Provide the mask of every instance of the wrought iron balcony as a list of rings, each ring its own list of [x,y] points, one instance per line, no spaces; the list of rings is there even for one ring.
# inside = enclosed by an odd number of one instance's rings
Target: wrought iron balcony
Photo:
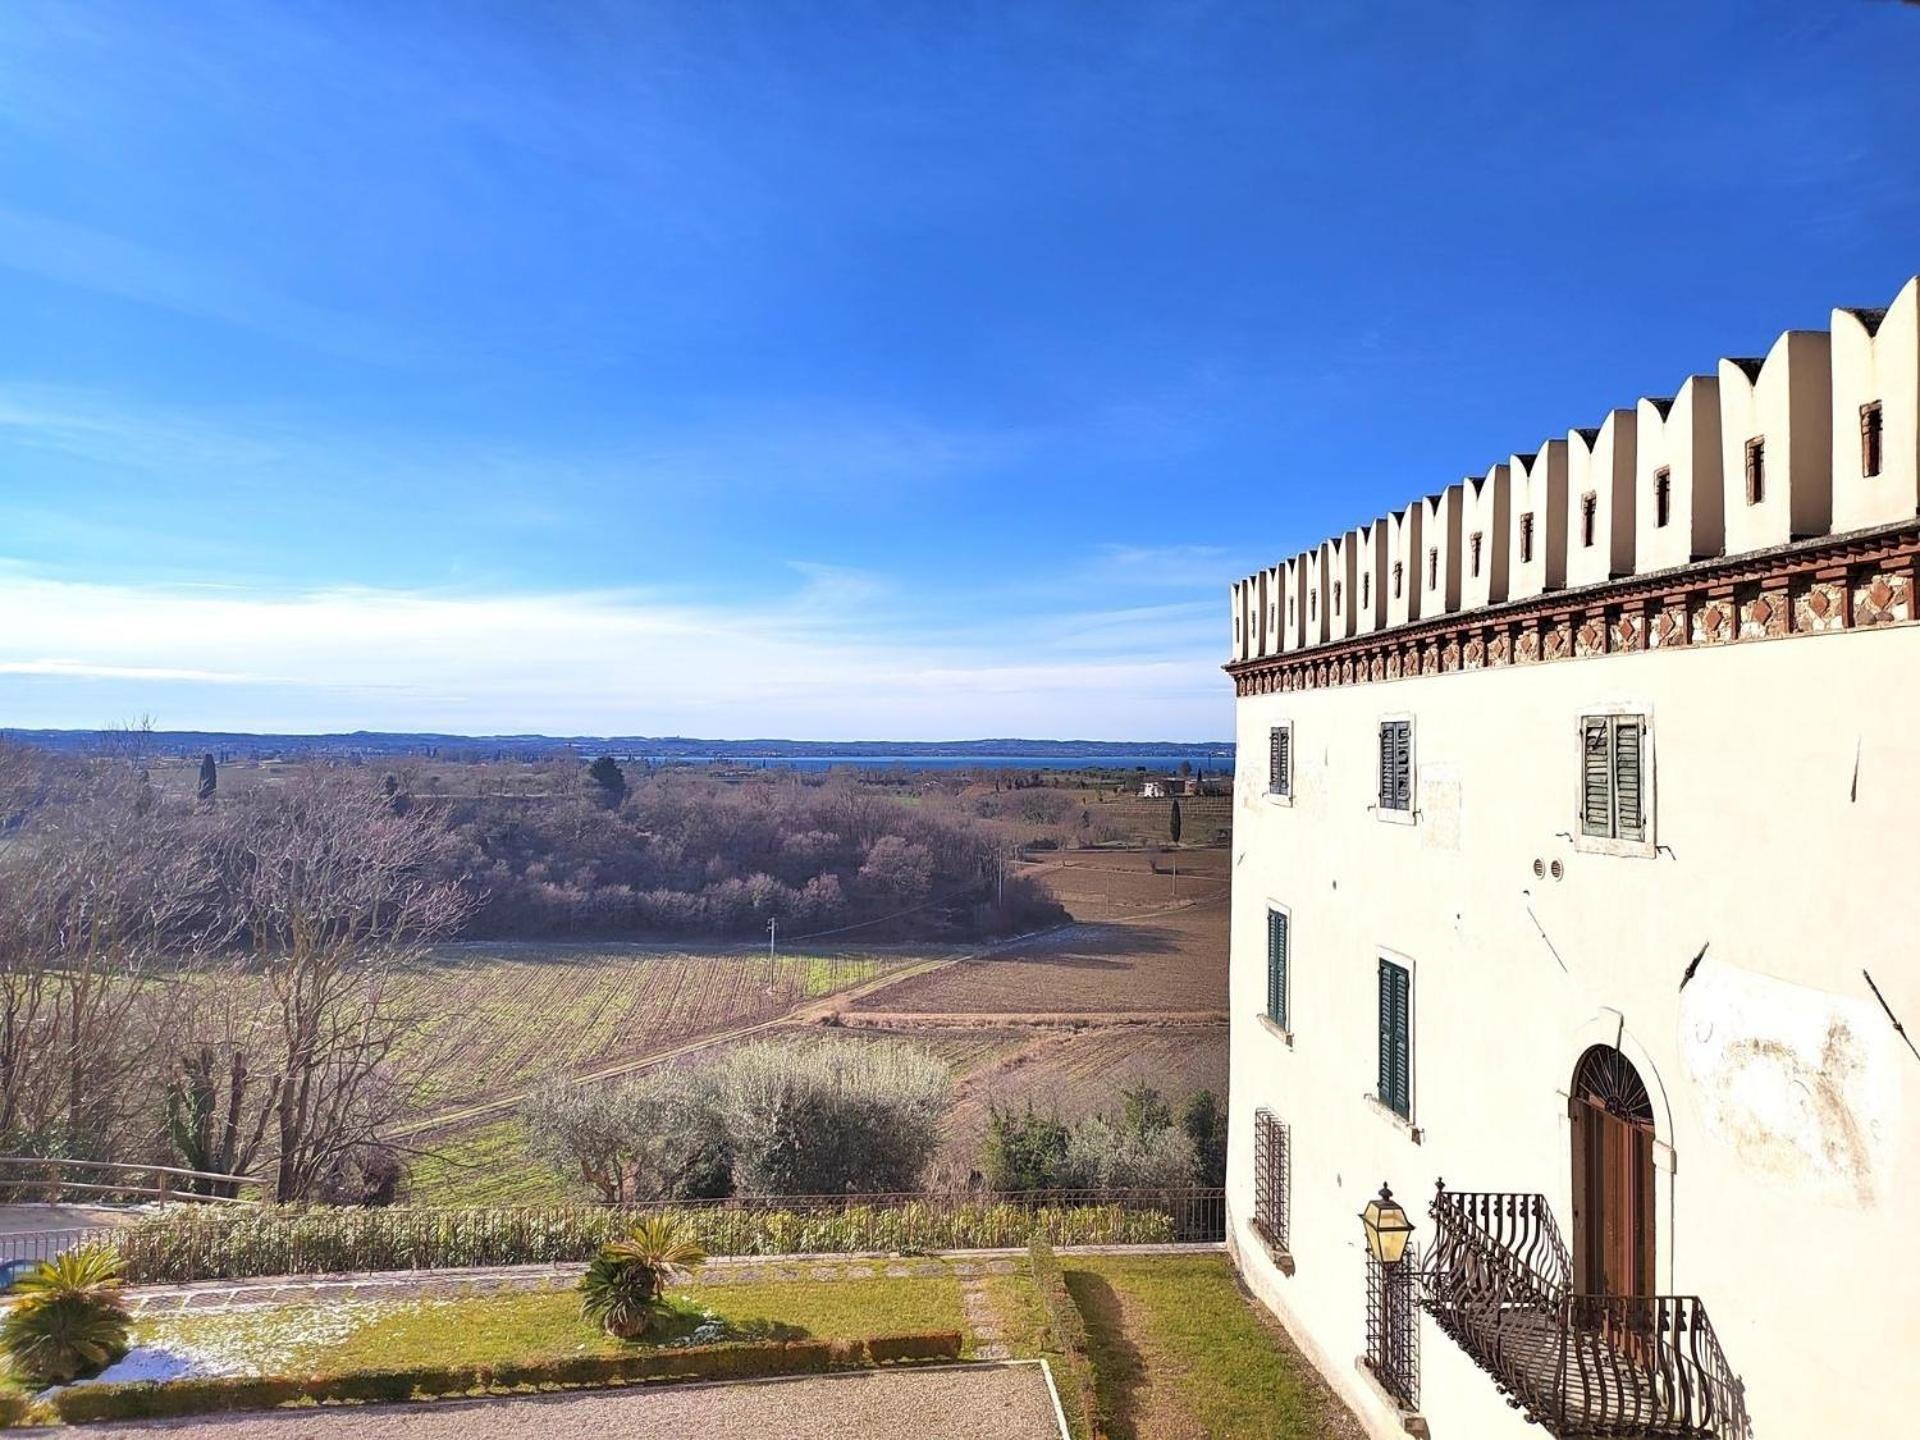
[[[1512,1404],[1560,1440],[1618,1440],[1622,1437],[1671,1437],[1675,1440],[1745,1440],[1750,1433],[1742,1383],[1732,1374],[1698,1297],[1620,1297],[1573,1294],[1568,1253],[1544,1196],[1531,1193],[1450,1192],[1440,1185],[1430,1210],[1435,1229],[1423,1272],[1423,1303],[1441,1329],[1491,1375]]]

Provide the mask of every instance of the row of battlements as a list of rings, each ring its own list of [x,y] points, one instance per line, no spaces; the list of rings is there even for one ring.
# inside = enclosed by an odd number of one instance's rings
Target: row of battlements
[[[1920,515],[1920,277],[1914,278],[1885,310],[1835,309],[1829,331],[1789,331],[1760,359],[1722,359],[1715,373],[1690,376],[1674,395],[1611,411],[1596,428],[1578,429],[1255,574],[1232,585],[1233,662],[1251,661],[1450,614],[1782,545],[1791,541],[1894,523]]]

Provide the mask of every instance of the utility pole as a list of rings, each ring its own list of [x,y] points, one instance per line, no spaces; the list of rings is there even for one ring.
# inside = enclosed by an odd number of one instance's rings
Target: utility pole
[[[769,965],[767,990],[770,994],[775,990],[777,979],[777,958],[776,953],[777,917],[771,917],[768,922],[768,953]]]

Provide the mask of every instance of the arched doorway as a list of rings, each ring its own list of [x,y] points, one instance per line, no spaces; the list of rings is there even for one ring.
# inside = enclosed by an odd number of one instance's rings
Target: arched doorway
[[[1571,1091],[1574,1288],[1579,1295],[1648,1296],[1655,1293],[1655,1227],[1654,1113],[1647,1088],[1631,1062],[1615,1047],[1597,1044],[1580,1057]]]

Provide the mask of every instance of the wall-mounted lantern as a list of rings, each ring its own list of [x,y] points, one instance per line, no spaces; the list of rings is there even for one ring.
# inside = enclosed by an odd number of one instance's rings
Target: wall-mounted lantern
[[[1393,1197],[1389,1186],[1383,1183],[1379,1195],[1370,1200],[1360,1216],[1366,1233],[1369,1251],[1373,1258],[1384,1266],[1393,1266],[1400,1263],[1414,1227],[1403,1208]]]

